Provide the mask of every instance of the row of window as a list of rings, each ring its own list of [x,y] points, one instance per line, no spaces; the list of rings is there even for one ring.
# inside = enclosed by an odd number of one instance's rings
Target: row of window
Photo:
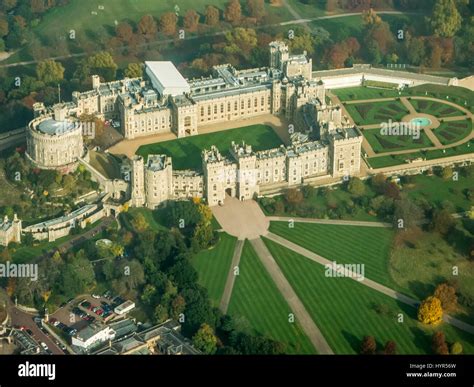
[[[221,113],[225,113],[225,104],[220,102],[220,108],[217,103],[212,109],[211,105],[207,106],[207,115],[209,116],[213,113],[214,115],[218,114],[218,109]],[[263,95],[260,99],[260,106],[264,106],[266,102],[270,107],[270,102],[269,98],[265,102],[265,98]],[[232,111],[232,104],[229,100],[227,103],[227,108],[226,112],[229,113]],[[201,117],[204,117],[206,111],[204,106],[201,106],[200,113]],[[253,107],[256,108],[258,107],[258,97],[255,97],[253,101]],[[248,98],[247,101],[247,109],[250,109],[252,106],[252,99]],[[239,110],[238,107],[238,101],[234,101],[233,108],[234,112]],[[240,110],[245,110],[245,100],[241,100],[240,105]]]

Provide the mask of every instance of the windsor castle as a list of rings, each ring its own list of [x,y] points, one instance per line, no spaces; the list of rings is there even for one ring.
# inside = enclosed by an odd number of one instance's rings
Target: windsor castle
[[[124,180],[129,185],[127,194],[132,205],[155,208],[167,200],[194,197],[204,198],[210,206],[222,204],[226,195],[246,200],[265,193],[329,178],[338,178],[359,174],[362,136],[358,129],[350,125],[341,108],[328,102],[323,82],[312,78],[312,62],[306,54],[290,55],[288,46],[283,42],[276,41],[269,44],[270,62],[268,67],[238,70],[230,65],[215,66],[210,77],[186,80],[171,62],[145,62],[145,77],[102,83],[97,75],[92,77],[93,89],[85,92],[74,92],[71,102],[57,104],[48,108],[41,104],[34,105],[35,117],[30,124],[27,139],[27,155],[39,167],[70,171],[82,159],[87,160],[87,154],[78,125],[74,125],[82,115],[93,115],[120,123],[120,131],[125,140],[164,133],[173,133],[179,138],[199,134],[199,129],[205,125],[234,121],[271,114],[284,117],[290,124],[291,143],[263,151],[253,151],[251,144],[233,143],[228,156],[223,156],[216,146],[203,150],[201,168],[194,170],[174,170],[172,157],[164,155],[149,155],[146,160],[137,155],[123,164]]]

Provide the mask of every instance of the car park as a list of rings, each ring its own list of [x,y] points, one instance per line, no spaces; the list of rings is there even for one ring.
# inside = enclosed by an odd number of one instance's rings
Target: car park
[[[81,306],[85,308],[89,308],[91,305],[91,303],[87,301],[82,301],[84,302],[81,302],[80,306]]]

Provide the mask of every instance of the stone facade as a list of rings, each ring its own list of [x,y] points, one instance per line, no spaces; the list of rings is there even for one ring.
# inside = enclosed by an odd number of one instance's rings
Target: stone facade
[[[44,169],[57,169],[66,173],[76,168],[79,159],[84,155],[83,130],[82,124],[77,121],[67,117],[67,107],[60,105],[56,105],[53,114],[47,114],[39,116],[29,123],[27,134],[27,156],[38,167]]]
[[[214,66],[211,76],[187,81],[181,76],[170,62],[146,62],[146,77],[102,83],[96,75],[92,78],[93,89],[84,93],[74,92],[72,102],[54,106],[48,110],[41,105],[35,109],[36,118],[30,125],[28,154],[40,167],[56,167],[67,164],[80,157],[76,152],[84,147],[79,143],[80,133],[69,126],[83,114],[91,114],[108,119],[119,120],[121,133],[128,139],[155,134],[174,132],[178,138],[198,134],[201,126],[271,114],[283,115],[291,122],[290,133],[295,132],[290,145],[255,153],[248,144],[232,144],[229,157],[223,157],[216,146],[202,152],[202,173],[195,171],[175,171],[170,157],[163,155],[150,155],[146,161],[138,155],[129,161],[129,175],[131,206],[154,208],[169,200],[193,197],[204,197],[210,205],[222,204],[226,195],[235,196],[244,201],[260,194],[261,188],[297,186],[312,178],[328,176],[339,177],[358,174],[360,166],[360,146],[363,138],[357,129],[350,126],[340,107],[326,104],[326,90],[322,82],[312,78],[312,62],[305,54],[291,55],[285,42],[272,42],[269,47],[270,62],[268,67],[239,70],[228,64]],[[52,141],[48,132],[60,124],[68,129],[59,136],[55,133],[52,137],[57,142],[38,151],[38,134]],[[165,92],[174,89],[177,84],[182,92]]]
[[[0,246],[8,246],[9,243],[13,242],[17,243],[21,243],[21,239],[22,221],[18,218],[15,213],[13,220],[9,220],[7,215],[5,216],[0,224]]]
[[[330,177],[341,178],[359,173],[362,136],[356,128],[340,128],[324,135],[321,140],[311,141],[306,134],[296,133],[292,136],[292,145],[267,150],[254,152],[250,145],[233,143],[229,152],[231,157],[226,157],[214,146],[202,152],[202,175],[194,171],[173,171],[171,159],[163,155],[149,155],[146,164],[142,157],[137,156],[132,161],[133,176],[132,181],[132,204],[139,207],[144,206],[153,209],[168,200],[196,197],[204,197],[210,206],[222,204],[227,194],[243,200],[249,200],[259,195],[261,189],[276,185],[283,187],[298,186],[315,177]]]

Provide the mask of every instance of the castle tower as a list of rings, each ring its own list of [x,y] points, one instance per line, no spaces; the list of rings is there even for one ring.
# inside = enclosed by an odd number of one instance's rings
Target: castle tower
[[[274,41],[269,44],[270,50],[270,67],[278,69],[283,71],[283,64],[289,60],[289,48],[284,42],[280,41]]]
[[[360,173],[361,153],[361,145],[363,137],[356,127],[352,128],[340,129],[328,135],[329,141],[329,155],[331,166],[331,173],[333,177],[356,176]]]
[[[13,232],[12,237],[12,241],[16,242],[17,243],[21,243],[22,222],[18,217],[16,213],[15,212],[12,224]]]
[[[132,206],[139,207],[143,207],[145,203],[145,193],[144,170],[144,162],[143,157],[139,156],[134,156],[132,160],[131,179],[131,198]]]
[[[272,90],[271,94],[272,106],[271,112],[276,115],[280,113],[281,107],[282,90],[281,89],[281,81],[275,79],[272,83]]]
[[[197,105],[193,102],[184,96],[178,96],[180,97],[175,97],[172,101],[174,128],[173,128],[179,138],[184,137],[190,135],[195,135],[198,133],[197,128],[198,117],[197,116]]]
[[[253,198],[255,194],[259,193],[258,179],[257,177],[256,154],[252,151],[252,147],[243,143],[239,145],[232,142],[231,149],[231,153],[238,163],[237,188],[237,197],[241,200],[248,200]]]
[[[210,150],[204,150],[202,153],[202,159],[204,175],[204,193],[209,206],[219,205],[224,203],[225,195],[225,184],[226,180],[224,164],[225,164],[224,160],[216,146],[212,146]]]
[[[97,89],[99,88],[101,83],[100,81],[100,77],[97,75],[92,75],[92,85],[93,89]]]
[[[149,155],[148,158],[145,169],[145,188],[146,206],[151,209],[154,209],[163,203],[173,198],[172,162],[171,158],[165,155]]]

